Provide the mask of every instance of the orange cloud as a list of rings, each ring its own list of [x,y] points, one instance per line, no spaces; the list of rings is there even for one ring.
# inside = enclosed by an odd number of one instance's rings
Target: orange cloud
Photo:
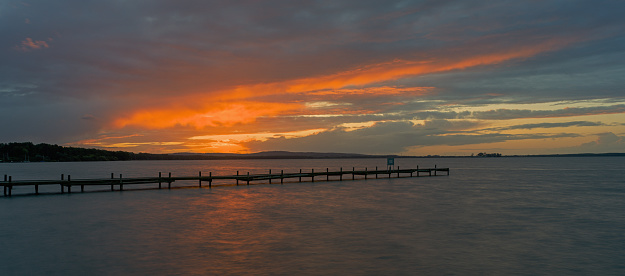
[[[299,79],[275,83],[239,86],[234,89],[223,91],[220,97],[224,99],[240,99],[264,95],[294,93],[315,93],[319,91],[338,90],[351,86],[361,86],[370,85],[412,76],[456,70],[485,65],[492,65],[516,59],[528,58],[544,52],[557,50],[577,40],[572,38],[570,39],[552,39],[529,45],[524,45],[514,48],[497,49],[487,53],[454,58],[441,57],[423,61],[396,60],[389,62],[374,64],[365,67],[330,75]],[[382,93],[393,93],[392,90],[378,90]]]
[[[407,93],[413,94],[418,93],[424,94],[433,89],[429,87],[417,88],[377,87],[363,87],[368,85],[372,85],[407,77],[440,72],[464,69],[477,66],[497,64],[512,60],[531,57],[541,53],[559,49],[571,43],[576,39],[549,39],[544,41],[512,48],[494,49],[488,53],[470,55],[463,57],[441,57],[419,62],[404,60],[395,60],[390,62],[375,64],[352,70],[329,75],[291,80],[279,82],[244,85],[218,91],[187,93],[174,97],[175,105],[167,103],[154,108],[139,110],[116,120],[113,125],[118,128],[132,125],[152,129],[159,129],[177,126],[191,126],[199,129],[208,126],[231,126],[235,124],[246,124],[254,122],[259,116],[275,116],[300,110],[307,110],[306,105],[297,103],[263,102],[253,102],[254,98],[272,95],[295,94],[314,95],[338,93],[346,94],[363,92],[378,95],[393,95]],[[206,107],[201,103],[212,103]],[[474,48],[467,52],[475,52]]]
[[[199,110],[185,108],[175,109],[162,109],[140,110],[135,112],[127,118],[121,118],[114,121],[113,125],[118,128],[129,126],[137,126],[152,129],[160,129],[178,126],[190,126],[198,129],[208,126],[229,126],[254,122],[257,117],[264,116],[272,116],[289,111],[302,108],[301,104],[249,102],[239,102],[235,103],[216,103]]]
[[[23,41],[22,41],[20,46],[16,46],[16,49],[21,51],[25,51],[36,50],[44,48],[49,48],[49,46],[47,42],[38,40],[33,41],[32,38],[27,38]]]

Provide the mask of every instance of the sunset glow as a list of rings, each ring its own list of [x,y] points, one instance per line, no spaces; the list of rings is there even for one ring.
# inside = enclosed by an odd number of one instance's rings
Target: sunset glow
[[[107,12],[87,12],[78,19],[51,12],[45,1],[29,1],[28,6],[11,0],[4,7],[0,93],[2,122],[2,142],[26,141],[139,152],[164,153],[187,152],[227,152],[246,153],[272,150],[420,155],[467,155],[483,151],[517,154],[601,152],[625,152],[625,118],[623,20],[618,12],[622,3],[610,2],[592,7],[597,13],[587,13],[589,2],[569,1],[565,10],[553,1],[500,3],[477,2],[469,5],[458,2],[385,2],[365,4],[357,1],[334,3],[284,3],[194,3],[171,5],[160,3],[103,3],[104,11],[125,10],[124,15],[113,16]]]

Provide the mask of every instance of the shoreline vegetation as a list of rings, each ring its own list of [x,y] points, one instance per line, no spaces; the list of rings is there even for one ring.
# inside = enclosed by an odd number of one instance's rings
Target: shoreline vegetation
[[[10,143],[0,143],[0,162],[69,162],[92,161],[118,161],[141,160],[221,160],[244,159],[327,159],[350,158],[465,158],[490,158],[513,157],[581,157],[604,156],[625,156],[625,153],[590,153],[568,154],[522,155],[503,155],[499,153],[488,153],[484,152],[463,156],[442,156],[438,155],[416,156],[392,155],[377,155],[346,153],[293,152],[281,151],[271,151],[245,154],[227,153],[181,153],[163,154],[137,153],[122,151],[111,151],[99,149],[88,148],[68,147],[43,143],[37,144],[30,142],[14,142]]]

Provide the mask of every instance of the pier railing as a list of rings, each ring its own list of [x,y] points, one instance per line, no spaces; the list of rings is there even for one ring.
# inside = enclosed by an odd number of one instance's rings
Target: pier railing
[[[201,171],[195,176],[174,176],[170,173],[164,175],[160,171],[157,177],[139,177],[125,178],[120,174],[118,178],[112,173],[110,178],[94,179],[72,179],[70,174],[66,177],[62,174],[60,179],[54,180],[13,180],[12,176],[4,175],[4,180],[0,181],[0,185],[4,187],[4,196],[11,196],[13,187],[22,186],[33,186],[35,194],[39,194],[39,186],[60,185],[60,193],[71,193],[73,187],[80,188],[81,193],[85,191],[85,186],[110,186],[110,191],[115,191],[116,186],[118,191],[123,191],[125,186],[129,185],[150,184],[158,184],[158,188],[161,190],[166,183],[168,189],[172,188],[172,183],[178,181],[197,181],[198,187],[202,187],[203,183],[208,182],[208,187],[212,188],[213,180],[234,180],[237,185],[243,184],[248,185],[253,182],[258,182],[272,184],[273,180],[279,180],[280,185],[286,182],[285,180],[297,179],[296,183],[308,179],[312,182],[319,179],[327,181],[343,181],[346,175],[346,180],[356,180],[356,175],[361,177],[358,179],[373,177],[377,178],[382,177],[389,178],[394,177],[415,177],[426,176],[449,175],[449,168],[438,168],[435,166],[434,168],[396,169],[374,170],[355,170],[354,166],[351,170],[328,171],[330,170],[320,171],[312,170],[304,172],[300,168],[299,172],[291,173],[285,173],[283,169],[278,173],[272,173],[272,169],[266,174],[240,174],[238,170],[236,175],[212,175],[212,171],[203,176]],[[442,172],[446,174],[437,174],[437,172]]]

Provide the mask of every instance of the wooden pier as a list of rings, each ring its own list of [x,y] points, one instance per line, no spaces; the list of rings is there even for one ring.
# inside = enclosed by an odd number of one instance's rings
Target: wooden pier
[[[248,185],[252,182],[264,181],[271,185],[273,180],[277,180],[281,184],[290,179],[298,179],[290,182],[301,182],[309,178],[311,182],[321,179],[327,181],[344,181],[344,176],[348,176],[347,180],[356,180],[356,176],[360,176],[359,179],[367,179],[374,176],[376,179],[380,177],[386,178],[397,177],[415,177],[426,176],[449,175],[449,168],[438,168],[435,166],[434,168],[396,169],[374,170],[355,170],[354,166],[351,170],[328,171],[330,170],[320,171],[316,171],[313,169],[309,172],[303,172],[300,168],[299,172],[293,173],[286,173],[282,170],[278,173],[272,173],[271,169],[267,174],[240,174],[238,170],[236,175],[228,175],[222,176],[212,175],[212,171],[203,176],[201,171],[195,176],[174,176],[170,173],[163,175],[160,171],[157,177],[143,177],[123,178],[121,174],[117,177],[112,173],[110,178],[94,179],[72,179],[70,175],[61,175],[60,179],[54,180],[13,180],[12,176],[4,175],[4,180],[0,181],[0,185],[4,187],[4,197],[12,196],[12,188],[18,186],[33,186],[35,194],[39,194],[39,186],[60,185],[60,193],[72,193],[72,188],[80,188],[81,193],[85,191],[85,186],[110,186],[110,191],[123,191],[125,186],[131,185],[150,184],[158,184],[158,189],[162,189],[165,184],[168,189],[172,188],[172,183],[178,181],[197,181],[197,186],[201,188],[203,183],[208,182],[208,187],[212,188],[212,184],[213,180],[235,180],[236,185]],[[442,172],[447,174],[437,174],[437,172]]]

